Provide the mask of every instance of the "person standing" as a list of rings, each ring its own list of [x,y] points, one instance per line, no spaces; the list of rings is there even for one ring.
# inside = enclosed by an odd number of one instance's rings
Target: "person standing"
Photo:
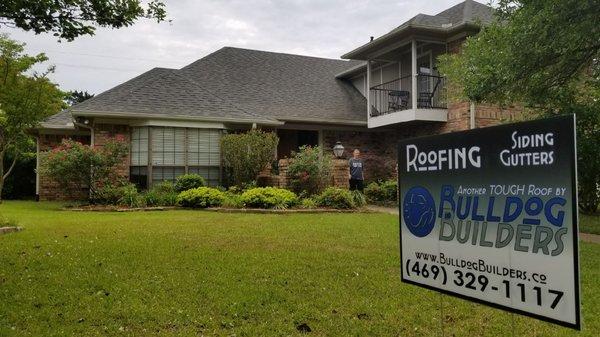
[[[349,161],[349,169],[350,173],[349,176],[349,180],[350,190],[358,190],[363,192],[364,186],[364,177],[363,172],[364,166],[363,162],[360,158],[360,152],[358,149],[354,149],[353,153],[353,157]]]

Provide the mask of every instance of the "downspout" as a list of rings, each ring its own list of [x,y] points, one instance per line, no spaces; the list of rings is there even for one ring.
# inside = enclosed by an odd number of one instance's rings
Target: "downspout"
[[[475,103],[472,101],[470,101],[469,113],[470,121],[470,129],[475,129],[476,125],[475,124]]]

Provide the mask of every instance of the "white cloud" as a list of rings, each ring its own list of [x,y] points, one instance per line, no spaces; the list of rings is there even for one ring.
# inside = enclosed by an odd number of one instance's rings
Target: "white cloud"
[[[168,15],[173,21],[158,24],[149,20],[143,20],[130,27],[117,30],[99,28],[95,36],[78,38],[73,42],[59,42],[51,35],[37,35],[19,30],[2,28],[15,39],[25,42],[30,53],[46,52],[52,63],[56,64],[56,73],[51,76],[65,90],[87,90],[93,93],[99,93],[154,67],[180,68],[224,46],[229,46],[334,58],[367,42],[370,36],[379,36],[394,28],[418,13],[434,14],[455,4],[461,0],[418,1],[412,0],[381,0],[377,1],[337,0],[324,1],[312,0],[256,0],[252,1],[234,0],[172,0],[167,2]]]

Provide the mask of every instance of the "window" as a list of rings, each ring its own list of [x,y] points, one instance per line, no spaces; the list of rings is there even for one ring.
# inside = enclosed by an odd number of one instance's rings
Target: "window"
[[[147,175],[148,171],[147,172],[148,167],[146,166],[131,166],[130,169],[130,181],[140,188],[143,189],[147,189],[148,179]]]
[[[168,128],[164,127],[162,128],[152,128],[152,165],[185,166],[185,128]]]
[[[220,181],[220,167],[198,167],[190,166],[187,173],[198,174],[204,178],[208,186],[218,186]]]
[[[133,127],[131,141],[131,181],[141,188],[147,188],[148,180],[152,184],[166,180],[173,181],[179,176],[186,173],[194,173],[203,176],[209,185],[214,186],[219,185],[221,169],[220,143],[221,131],[216,129],[179,128],[175,127]]]
[[[148,127],[140,127],[138,128],[133,128],[131,138],[131,166],[148,166]]]
[[[161,181],[169,181],[174,182],[177,177],[181,175],[185,174],[185,167],[157,167],[152,167],[152,184],[163,182]]]

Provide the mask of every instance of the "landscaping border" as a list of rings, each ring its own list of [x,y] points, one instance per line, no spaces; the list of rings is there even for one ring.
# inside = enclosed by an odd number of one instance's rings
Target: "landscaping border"
[[[168,207],[154,207],[134,208],[110,207],[105,206],[101,207],[64,207],[60,209],[64,211],[83,212],[136,212],[155,211],[178,210],[201,210],[226,213],[247,213],[270,214],[283,214],[304,213],[308,214],[329,213],[377,213],[377,212],[366,208],[354,209],[336,209],[326,208],[304,209],[271,209],[249,208],[225,208],[221,207],[207,208],[187,208],[174,206]]]

